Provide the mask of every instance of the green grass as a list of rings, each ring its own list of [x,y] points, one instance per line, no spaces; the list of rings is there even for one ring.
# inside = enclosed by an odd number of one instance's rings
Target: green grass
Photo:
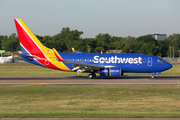
[[[135,86],[113,87],[74,87],[69,87],[0,87],[0,117],[3,118],[5,117],[28,118],[62,118],[117,118],[121,117],[126,118],[180,118],[180,87],[174,86],[166,86],[162,87],[152,86]]]
[[[8,63],[4,64],[0,64],[0,76],[62,76],[71,75],[76,76],[77,74],[77,72],[72,72],[60,71],[47,68],[46,68],[39,66],[28,63]],[[162,72],[163,73],[159,75],[169,75],[171,76],[176,75],[180,75],[180,65],[173,65],[173,68],[170,69],[166,71]],[[151,73],[126,73],[123,75],[151,75]],[[87,73],[81,73],[78,75],[82,76],[86,76],[89,74]]]

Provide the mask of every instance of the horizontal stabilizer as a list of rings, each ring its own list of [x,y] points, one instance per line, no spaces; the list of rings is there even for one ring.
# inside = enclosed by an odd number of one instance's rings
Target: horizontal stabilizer
[[[27,58],[34,58],[35,56],[28,55],[20,54],[19,55],[24,57]]]
[[[21,56],[19,57],[23,57],[27,59],[32,60],[36,57],[34,56],[22,54],[17,54]]]

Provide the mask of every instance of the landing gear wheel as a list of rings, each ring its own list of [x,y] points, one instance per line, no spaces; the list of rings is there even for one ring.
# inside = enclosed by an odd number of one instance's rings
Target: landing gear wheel
[[[93,73],[88,75],[89,79],[93,79],[97,76],[95,75],[97,74]]]
[[[151,77],[153,80],[154,76],[154,75],[152,75]]]

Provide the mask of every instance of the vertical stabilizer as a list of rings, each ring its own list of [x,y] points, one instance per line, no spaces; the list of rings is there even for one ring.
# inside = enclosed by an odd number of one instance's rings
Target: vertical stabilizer
[[[22,20],[23,19],[14,19],[17,31],[17,32],[19,39],[20,44],[22,52],[22,54],[31,55],[36,55],[40,57],[42,57],[43,53],[44,48],[45,49],[49,49],[42,45],[42,44],[31,31]]]
[[[28,62],[39,65],[50,68],[59,70],[63,70],[72,71],[67,67],[63,64],[64,63],[58,61],[54,61],[54,59],[51,59],[56,57],[52,49],[45,47],[37,38],[26,25],[22,20],[23,19],[14,19],[15,24],[17,31],[22,52],[21,59],[22,59]],[[34,56],[30,59],[27,59],[28,57],[26,56]]]

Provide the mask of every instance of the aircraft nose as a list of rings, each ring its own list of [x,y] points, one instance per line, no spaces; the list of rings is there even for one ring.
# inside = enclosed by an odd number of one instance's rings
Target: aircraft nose
[[[165,67],[167,69],[173,68],[172,67],[172,65],[171,64],[166,62]]]

